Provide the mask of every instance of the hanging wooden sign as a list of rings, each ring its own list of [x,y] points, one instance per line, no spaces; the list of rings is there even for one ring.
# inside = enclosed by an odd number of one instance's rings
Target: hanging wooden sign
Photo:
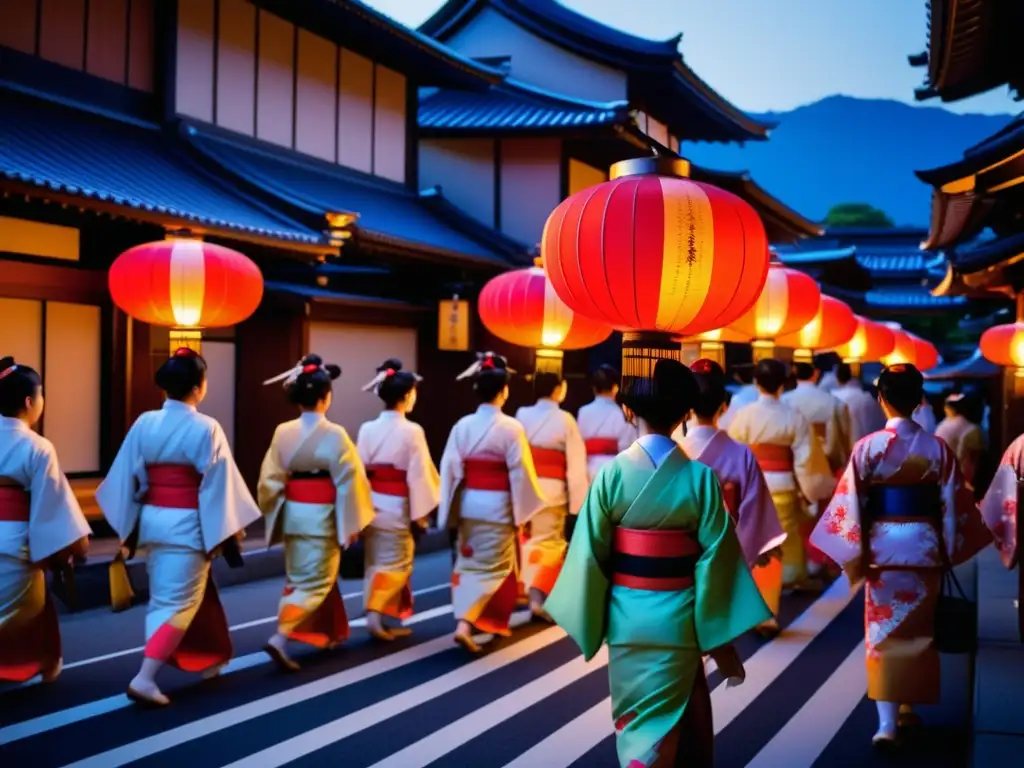
[[[469,323],[471,307],[468,301],[460,300],[456,294],[452,299],[439,301],[438,326],[438,350],[443,351],[458,351],[463,352],[469,350]]]

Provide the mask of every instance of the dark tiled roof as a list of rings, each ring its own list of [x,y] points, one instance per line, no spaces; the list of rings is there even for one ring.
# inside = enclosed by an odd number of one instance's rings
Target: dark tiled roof
[[[232,190],[229,186],[191,161],[173,137],[165,136],[156,126],[127,122],[5,92],[0,92],[0,177],[40,189],[123,207],[127,216],[133,211],[147,221],[154,215],[192,225],[292,243],[324,244],[323,236]]]
[[[977,272],[999,264],[1024,252],[1024,232],[1001,237],[994,236],[991,232],[987,232],[982,236],[973,242],[954,250],[951,254],[950,259],[954,267],[958,270],[965,273]]]
[[[983,358],[978,348],[970,358],[952,364],[939,366],[923,374],[927,380],[949,380],[963,378],[987,378],[1002,374],[1003,369]]]
[[[281,150],[203,132],[189,125],[184,131],[194,147],[226,171],[303,211],[318,217],[330,213],[349,213],[358,215],[354,228],[360,236],[389,245],[457,259],[506,267],[511,264],[512,254],[501,249],[509,242],[492,235],[493,243],[466,233],[434,213],[423,198],[403,185]],[[466,228],[478,233],[467,220]]]
[[[962,158],[946,165],[927,170],[915,171],[918,178],[929,185],[940,187],[953,181],[976,174],[997,163],[1004,161],[1024,148],[1024,112],[1012,120],[1001,130],[974,146],[964,151]]]
[[[332,291],[328,289],[278,281],[266,281],[265,288],[269,291],[289,294],[308,299],[360,306],[374,307],[384,309],[407,311],[424,311],[430,308],[424,306],[378,297]]]
[[[598,103],[579,100],[541,90],[520,82],[509,80],[482,93],[451,89],[431,90],[421,94],[419,110],[419,127],[426,133],[469,133],[475,131],[500,131],[529,132],[586,128],[622,123],[630,120],[629,106],[626,102]]]
[[[912,288],[895,288],[860,291],[849,290],[838,286],[826,286],[825,292],[841,300],[879,310],[914,310],[937,311],[967,303],[968,298],[960,296],[933,296],[927,287],[923,286]]]
[[[806,249],[797,247],[775,246],[777,256],[783,264],[796,266],[803,264],[841,261],[847,259],[855,258],[856,252],[855,247],[837,248],[824,248],[817,250]]]
[[[662,107],[658,118],[670,124],[681,140],[740,141],[765,139],[772,125],[760,122],[740,110],[715,91],[687,66],[678,51],[681,34],[662,42],[646,40],[607,26],[551,0],[449,0],[420,27],[421,31],[442,41],[451,39],[483,8],[488,7],[539,37],[582,56],[633,75],[639,97]]]

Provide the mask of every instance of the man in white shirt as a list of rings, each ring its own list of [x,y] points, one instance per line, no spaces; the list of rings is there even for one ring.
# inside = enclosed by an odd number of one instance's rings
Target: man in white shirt
[[[846,404],[849,410],[851,419],[851,438],[854,443],[869,434],[884,429],[886,420],[880,405],[870,394],[864,391],[859,381],[853,377],[850,365],[846,363],[840,363],[836,369],[836,379],[839,386],[831,393]]]

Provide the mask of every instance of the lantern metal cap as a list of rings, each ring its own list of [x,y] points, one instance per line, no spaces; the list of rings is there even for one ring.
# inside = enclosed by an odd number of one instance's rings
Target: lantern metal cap
[[[682,178],[690,178],[690,162],[680,157],[659,155],[625,160],[615,163],[610,167],[609,176],[611,180],[627,176],[642,175],[655,175]]]

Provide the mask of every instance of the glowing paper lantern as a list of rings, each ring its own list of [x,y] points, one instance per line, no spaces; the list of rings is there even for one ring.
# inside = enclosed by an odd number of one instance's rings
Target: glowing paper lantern
[[[752,305],[762,290],[768,265],[768,248],[764,227],[754,210],[745,201],[717,187],[683,178],[689,166],[668,158],[645,158],[615,164],[611,170],[611,180],[569,196],[552,212],[546,223],[541,244],[545,268],[557,295],[576,312],[615,328],[680,336],[697,334],[729,325]]]
[[[892,329],[855,314],[857,322],[857,328],[851,339],[846,343],[835,348],[836,353],[845,361],[857,363],[878,361],[892,352],[896,344],[896,336]]]
[[[912,336],[895,323],[884,324],[893,332],[895,339],[893,351],[882,357],[879,361],[886,366],[896,365],[900,363],[917,365],[917,351]]]
[[[939,356],[938,351],[933,344],[912,334],[910,334],[914,341],[916,350],[917,360],[916,366],[922,371],[926,371],[938,365],[939,361]]]
[[[749,340],[729,328],[721,328],[700,334],[682,338],[682,344],[699,345],[699,358],[709,359],[719,363],[724,368],[726,364],[725,355],[725,342],[745,343]]]
[[[822,295],[814,318],[796,332],[776,337],[776,345],[783,347],[789,347],[795,350],[794,357],[811,358],[815,350],[829,350],[850,341],[856,332],[858,325],[853,313],[847,304],[830,296]]]
[[[1024,367],[1024,322],[1014,322],[1016,323],[995,326],[985,331],[981,336],[979,344],[982,355],[991,362],[1000,366],[1020,369]]]
[[[202,328],[232,326],[248,318],[258,308],[263,292],[263,279],[259,268],[244,255],[228,248],[194,239],[171,238],[130,248],[116,259],[109,270],[108,284],[112,299],[117,306],[134,319],[153,325],[171,327],[172,346],[191,346],[198,349]]]
[[[484,287],[479,297],[478,310],[482,322],[489,331],[500,339],[519,346],[537,348],[539,359],[561,360],[562,354],[558,350],[587,348],[603,342],[614,331],[611,327],[575,313],[559,298],[541,266],[507,272],[490,280]]]
[[[731,324],[730,329],[751,340],[761,340],[776,343],[777,337],[798,331],[814,319],[820,306],[821,294],[819,286],[814,279],[799,271],[787,268],[777,263],[772,263],[769,268],[766,282],[757,300],[749,310]]]

